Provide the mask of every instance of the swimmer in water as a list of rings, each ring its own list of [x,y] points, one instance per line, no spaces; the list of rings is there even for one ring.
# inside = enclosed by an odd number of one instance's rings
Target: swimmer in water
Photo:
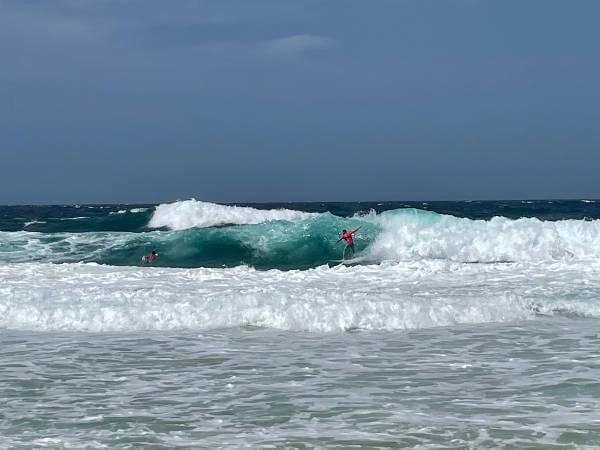
[[[158,259],[159,258],[159,254],[154,250],[152,252],[142,257],[142,262],[145,263],[152,263]]]

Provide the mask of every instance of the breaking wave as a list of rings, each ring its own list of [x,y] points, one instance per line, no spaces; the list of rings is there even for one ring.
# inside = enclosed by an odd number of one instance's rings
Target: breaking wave
[[[343,217],[328,213],[312,213],[283,209],[260,210],[248,207],[227,206],[190,200],[157,206],[154,211],[117,209],[116,214],[107,214],[105,220],[124,219],[136,224],[141,231],[56,232],[46,233],[24,231],[0,232],[0,262],[19,262],[46,261],[59,263],[90,262],[112,265],[139,265],[141,255],[156,249],[161,257],[155,265],[169,267],[230,267],[245,265],[261,269],[305,269],[333,263],[341,257],[343,245],[337,241],[340,230],[360,228],[355,240],[356,248],[362,264],[432,260],[442,260],[465,263],[483,263],[541,261],[588,260],[600,257],[600,220],[570,220],[545,221],[534,218],[511,219],[503,217],[494,217],[489,220],[475,220],[408,208]],[[66,222],[78,223],[84,220],[71,220]]]
[[[502,217],[495,217],[490,220],[474,220],[416,210],[395,210],[382,213],[372,219],[382,230],[369,245],[367,252],[373,259],[402,261],[420,259],[440,259],[461,262],[506,262],[596,258],[600,256],[600,221],[573,220],[545,221],[534,218],[510,219]]]

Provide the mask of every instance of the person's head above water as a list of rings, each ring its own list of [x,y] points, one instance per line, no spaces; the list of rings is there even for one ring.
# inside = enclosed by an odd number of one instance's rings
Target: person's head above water
[[[150,253],[153,255],[156,255],[157,252],[154,250]]]
[[[346,233],[347,231],[348,230],[344,229],[343,228],[342,233]]]

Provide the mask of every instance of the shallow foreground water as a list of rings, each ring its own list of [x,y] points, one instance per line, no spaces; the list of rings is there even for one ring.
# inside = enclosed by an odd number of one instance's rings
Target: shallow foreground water
[[[596,448],[600,443],[600,342],[597,319],[544,318],[520,323],[467,325],[400,332],[352,332],[320,335],[246,327],[202,332],[141,332],[122,334],[3,332],[0,336],[0,447],[5,448],[400,448]]]

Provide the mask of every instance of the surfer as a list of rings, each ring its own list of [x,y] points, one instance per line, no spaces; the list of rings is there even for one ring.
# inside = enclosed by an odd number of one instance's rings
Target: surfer
[[[341,236],[339,240],[335,242],[337,243],[336,244],[343,240],[344,240],[345,244],[346,244],[343,251],[342,260],[345,260],[346,252],[348,248],[350,248],[352,252],[352,257],[354,257],[355,252],[353,240],[353,234],[355,234],[361,227],[358,228],[352,231],[342,230]]]
[[[145,263],[152,263],[158,259],[159,258],[159,254],[154,250],[152,252],[142,257],[142,262]]]

